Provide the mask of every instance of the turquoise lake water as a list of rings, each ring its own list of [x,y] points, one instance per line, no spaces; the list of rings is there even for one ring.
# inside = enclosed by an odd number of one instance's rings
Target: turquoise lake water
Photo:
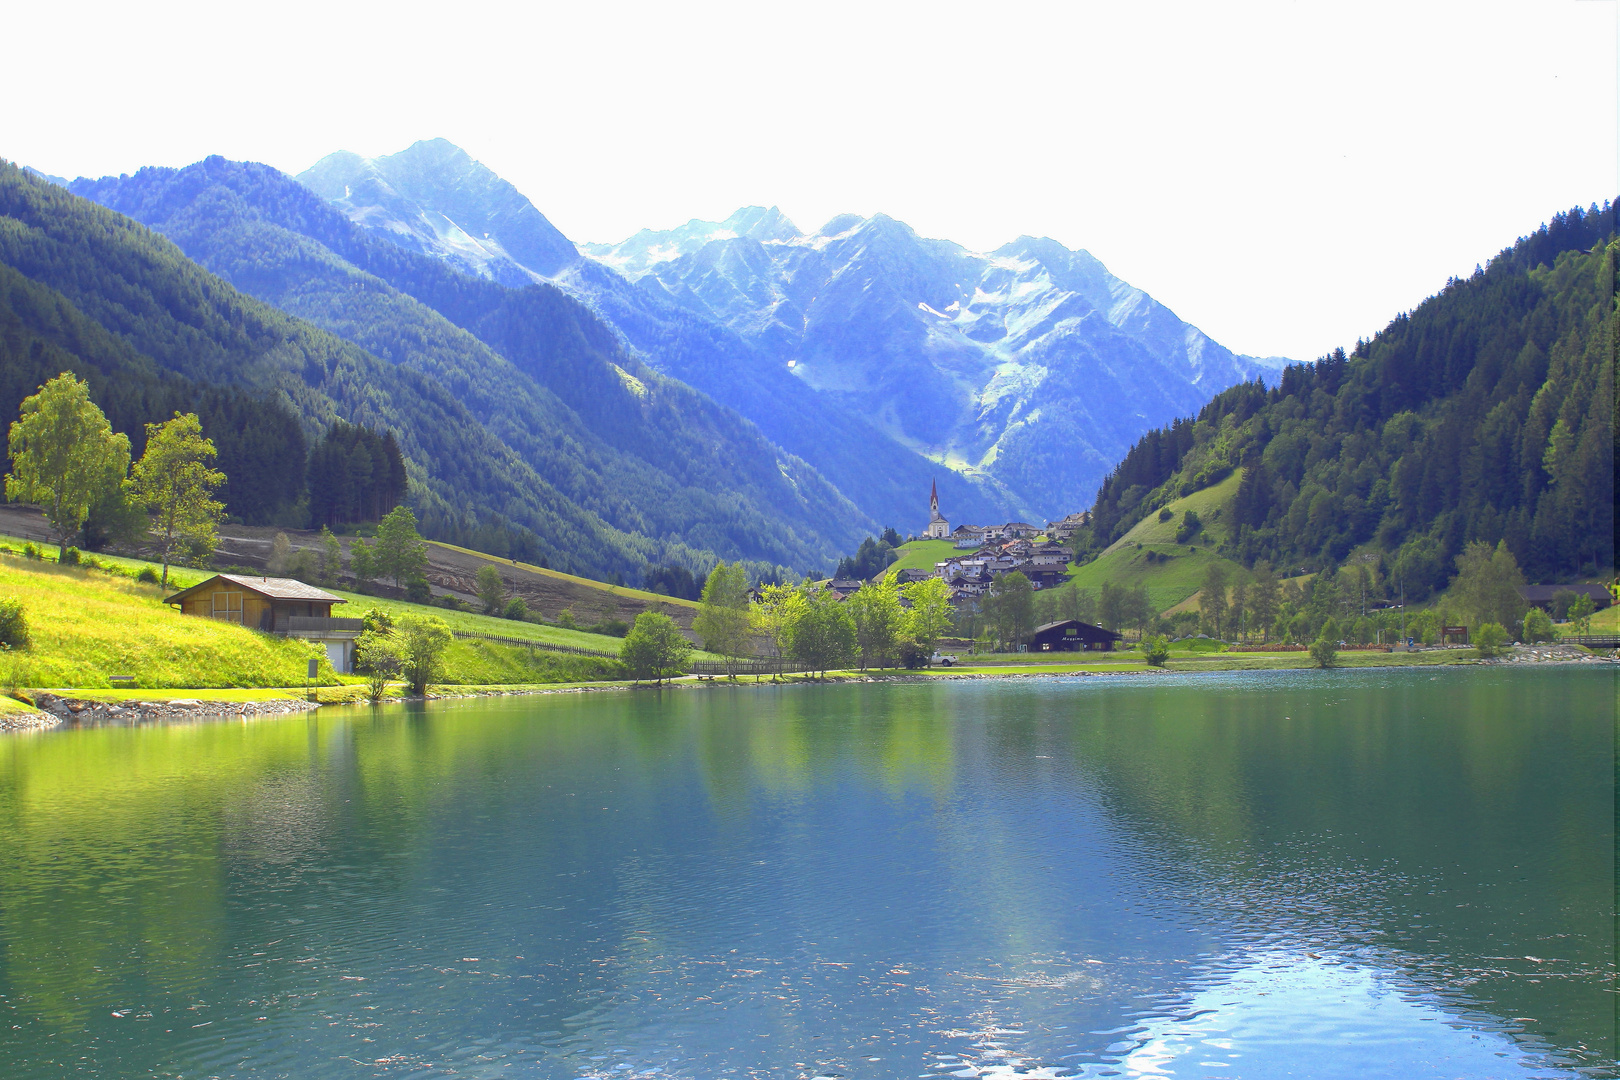
[[[569,694],[321,712],[309,718],[0,736],[0,1075],[34,1077],[1244,1077],[1615,1077],[1615,670],[1499,668],[1091,678]]]

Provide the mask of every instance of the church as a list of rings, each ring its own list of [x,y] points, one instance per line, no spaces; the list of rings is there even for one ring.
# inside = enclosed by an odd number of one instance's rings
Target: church
[[[950,529],[947,519],[940,513],[936,482],[931,484],[930,507],[930,521],[924,535],[927,539],[948,539],[950,534]]]

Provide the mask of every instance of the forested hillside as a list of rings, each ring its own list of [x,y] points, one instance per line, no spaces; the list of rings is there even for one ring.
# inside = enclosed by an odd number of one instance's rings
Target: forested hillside
[[[210,386],[161,369],[124,340],[85,316],[62,293],[29,279],[8,265],[0,265],[0,407],[8,418],[16,415],[20,401],[49,379],[67,370],[88,381],[93,399],[99,403],[114,429],[128,434],[137,458],[145,449],[145,424],[162,422],[178,411],[196,412],[219,451],[218,465],[228,478],[219,495],[233,514],[249,524],[269,524],[293,511],[304,493],[306,440],[300,420],[278,395],[254,394],[232,386]]]
[[[1617,336],[1615,206],[1562,213],[1466,279],[1458,279],[1347,355],[1341,350],[1311,365],[1290,366],[1273,390],[1254,382],[1222,392],[1196,417],[1150,433],[1137,443],[1098,491],[1091,530],[1078,538],[1081,551],[1101,551],[1149,512],[1243,468],[1226,554],[1250,564],[1262,558],[1279,567],[1318,569],[1336,564],[1363,544],[1378,548],[1411,599],[1445,586],[1466,543],[1504,541],[1533,581],[1612,573],[1614,562],[1614,374]]]
[[[702,569],[704,553],[816,569],[868,526],[863,516],[813,469],[772,445],[741,416],[631,358],[590,310],[549,284],[512,289],[465,274],[368,234],[303,186],[269,167],[215,158],[181,169],[144,169],[133,176],[76,181],[72,190],[159,229],[194,259],[249,293],[360,345],[376,356],[432,375],[496,436],[565,496],[619,529],[666,541],[668,558]],[[425,513],[426,527],[443,534],[443,524]]]

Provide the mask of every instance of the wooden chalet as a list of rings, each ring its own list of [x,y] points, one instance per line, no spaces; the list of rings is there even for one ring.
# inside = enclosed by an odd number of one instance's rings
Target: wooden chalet
[[[294,579],[232,574],[219,574],[167,598],[165,603],[178,606],[182,614],[218,619],[265,632],[321,642],[334,669],[345,674],[353,671],[354,643],[363,629],[362,619],[331,617],[332,607],[346,600]]]
[[[1028,646],[1030,652],[1051,651],[1112,650],[1121,637],[1119,633],[1091,624],[1071,619],[1045,624],[1036,628]]]

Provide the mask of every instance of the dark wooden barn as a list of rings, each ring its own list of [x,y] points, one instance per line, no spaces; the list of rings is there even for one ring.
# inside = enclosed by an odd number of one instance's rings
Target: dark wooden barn
[[[1045,624],[1036,628],[1029,644],[1029,652],[1049,651],[1111,650],[1121,638],[1120,634],[1092,624],[1071,619]]]

